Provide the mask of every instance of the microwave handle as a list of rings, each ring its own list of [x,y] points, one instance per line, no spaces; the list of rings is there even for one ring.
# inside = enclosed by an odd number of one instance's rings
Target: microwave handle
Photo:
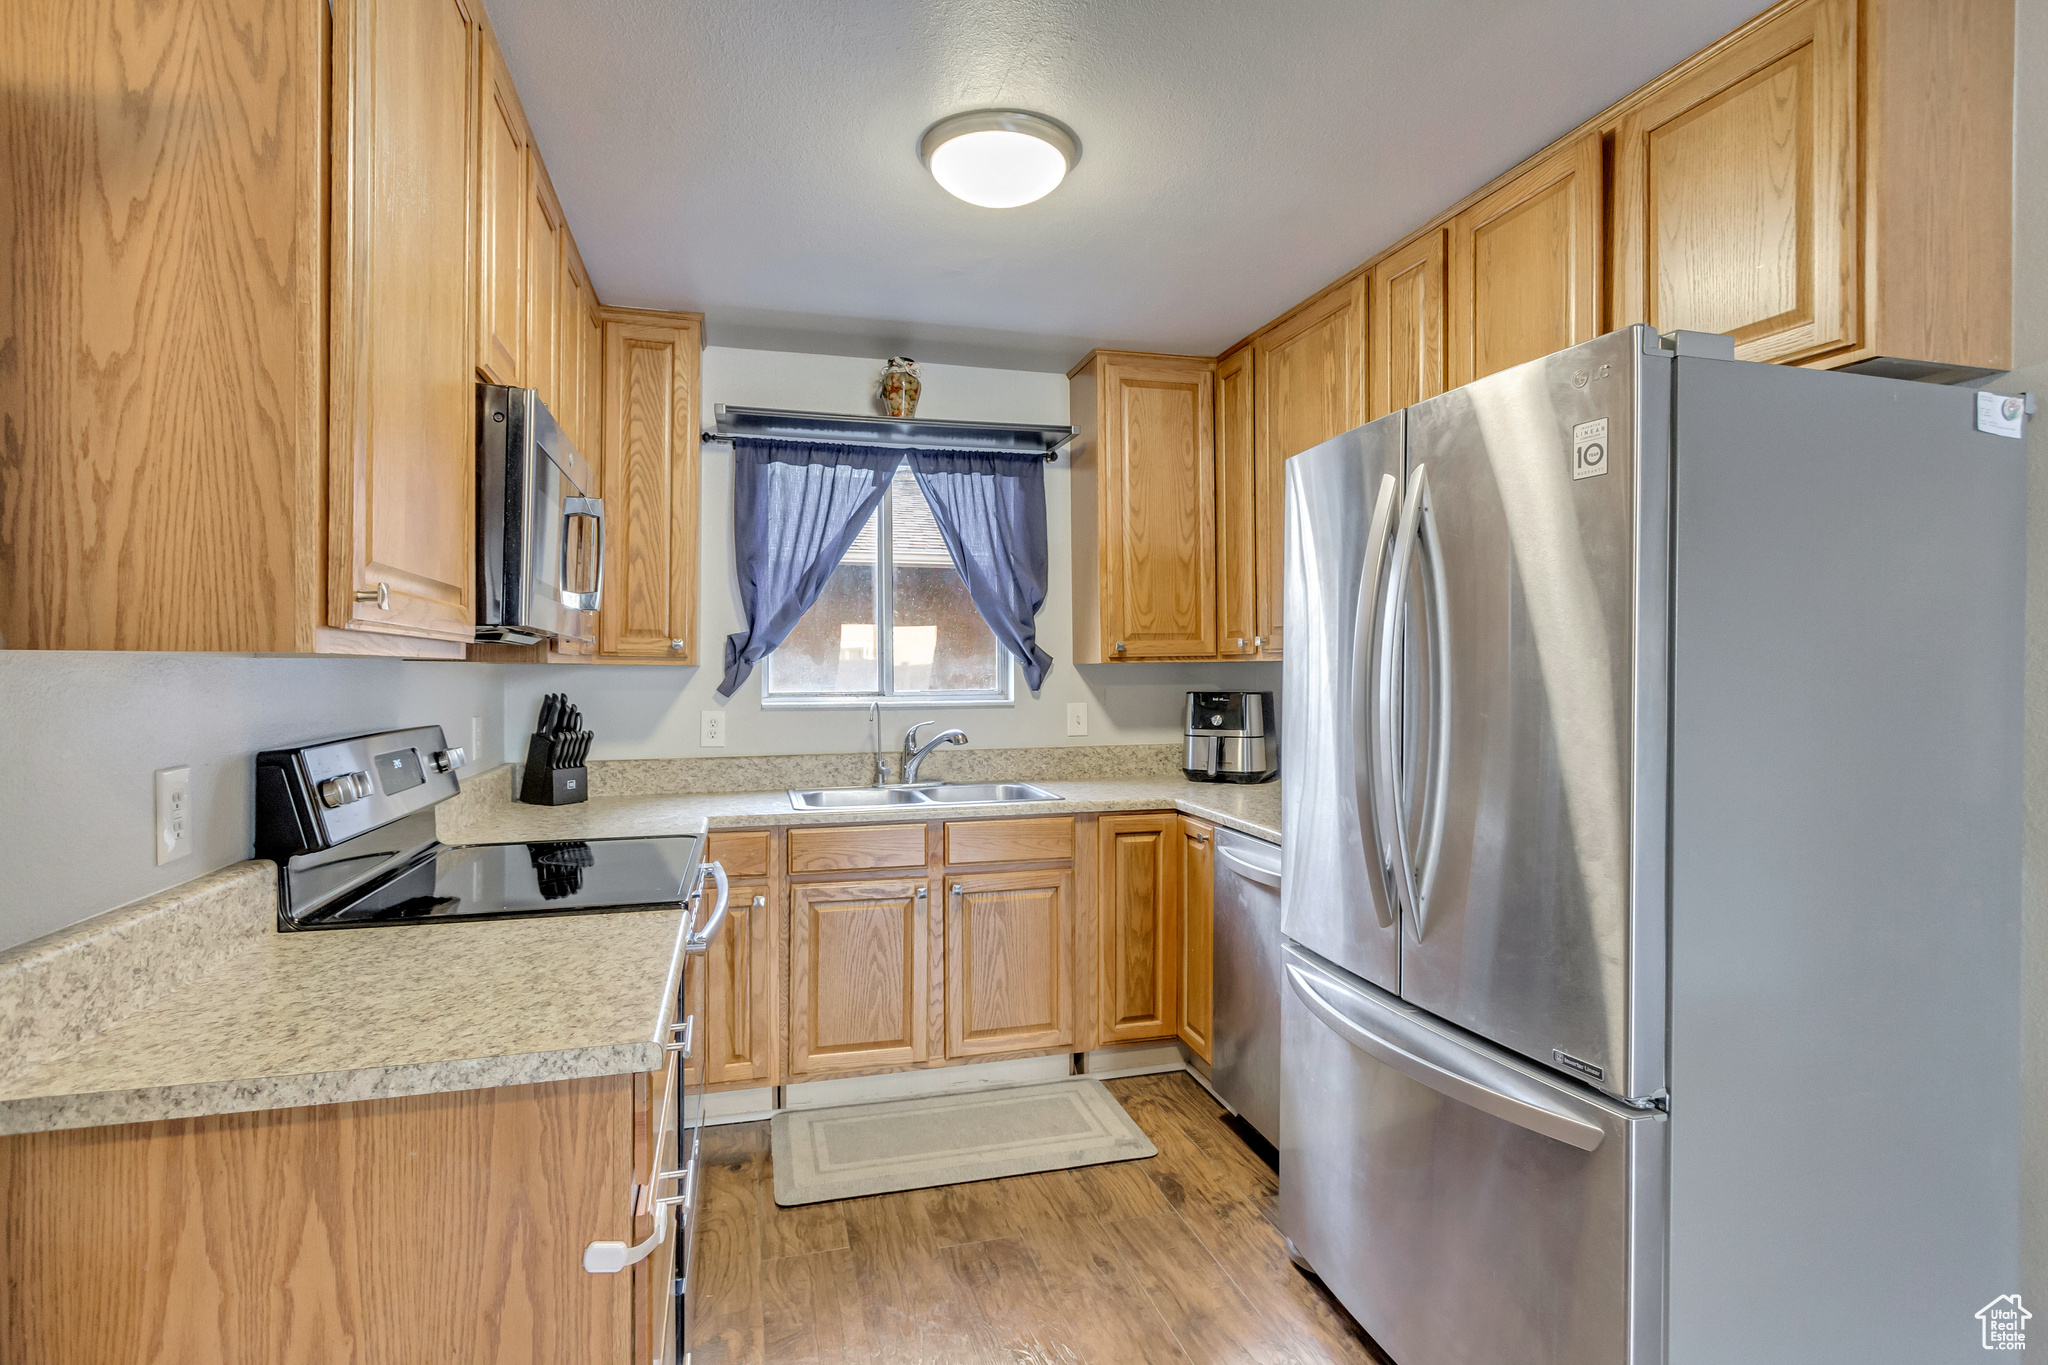
[[[562,585],[560,596],[562,605],[573,610],[596,611],[600,609],[605,567],[605,523],[603,502],[600,498],[572,497],[563,500],[563,531],[559,580]],[[567,533],[567,521],[580,516],[595,519],[597,541],[596,550],[597,570],[595,586],[588,592],[572,592],[567,587],[569,572],[569,539]]]

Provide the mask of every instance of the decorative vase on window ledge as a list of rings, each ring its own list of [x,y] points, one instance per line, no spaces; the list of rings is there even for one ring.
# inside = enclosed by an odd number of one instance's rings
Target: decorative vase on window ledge
[[[885,416],[897,418],[914,417],[921,392],[921,382],[914,359],[906,357],[893,357],[888,359],[880,384],[880,392]]]

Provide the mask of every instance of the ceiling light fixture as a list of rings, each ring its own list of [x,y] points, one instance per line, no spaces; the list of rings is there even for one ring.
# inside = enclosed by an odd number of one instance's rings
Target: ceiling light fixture
[[[968,203],[991,208],[1009,208],[1031,203],[1054,190],[1080,158],[1080,143],[1071,129],[1047,116],[1020,110],[983,109],[950,116],[932,125],[921,138],[920,158],[943,189]]]

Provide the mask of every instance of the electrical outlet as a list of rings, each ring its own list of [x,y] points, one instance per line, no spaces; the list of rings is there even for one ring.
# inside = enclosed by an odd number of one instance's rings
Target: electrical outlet
[[[190,851],[190,767],[180,766],[155,771],[154,777],[155,841],[155,863],[160,866],[187,855]]]
[[[701,713],[700,747],[726,747],[725,713],[718,710],[706,710]]]
[[[1086,736],[1088,732],[1088,704],[1084,702],[1069,702],[1066,708],[1066,732],[1068,736]]]

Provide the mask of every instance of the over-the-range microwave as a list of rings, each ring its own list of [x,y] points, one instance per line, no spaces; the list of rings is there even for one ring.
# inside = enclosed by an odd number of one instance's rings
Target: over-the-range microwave
[[[595,485],[592,469],[561,430],[535,390],[481,383],[477,387],[478,513],[477,517],[478,605],[477,640],[528,645],[546,640],[587,641],[594,639],[604,577],[604,509],[601,499],[588,495]]]

